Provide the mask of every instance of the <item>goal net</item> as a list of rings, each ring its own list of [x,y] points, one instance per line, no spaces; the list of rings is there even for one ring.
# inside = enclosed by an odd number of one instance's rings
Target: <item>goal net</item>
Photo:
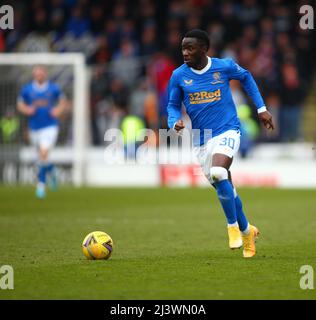
[[[0,54],[0,183],[9,184],[25,184],[34,183],[35,177],[35,169],[36,151],[30,144],[26,117],[17,112],[17,100],[21,87],[32,79],[32,68],[39,64],[47,66],[49,79],[57,83],[61,88],[69,102],[69,109],[60,122],[60,130],[57,144],[51,155],[52,161],[56,163],[59,169],[58,171],[61,182],[72,183],[77,186],[84,184],[85,168],[85,151],[89,138],[88,77],[84,56],[79,53],[67,53],[63,54],[49,53],[18,53],[14,54]]]

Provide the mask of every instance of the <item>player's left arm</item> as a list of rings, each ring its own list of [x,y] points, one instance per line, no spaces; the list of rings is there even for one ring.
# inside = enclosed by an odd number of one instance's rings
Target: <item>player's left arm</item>
[[[51,115],[56,118],[60,118],[66,111],[68,107],[68,101],[66,97],[59,87],[57,86],[56,85],[55,92],[55,96],[57,101],[58,101],[56,105],[51,111]]]
[[[249,71],[243,68],[236,63],[231,59],[229,59],[228,66],[228,73],[229,79],[239,80],[247,94],[253,101],[257,108],[259,120],[263,124],[266,129],[274,129],[274,123],[273,118],[271,114],[267,109],[264,102],[257,85],[253,77]]]

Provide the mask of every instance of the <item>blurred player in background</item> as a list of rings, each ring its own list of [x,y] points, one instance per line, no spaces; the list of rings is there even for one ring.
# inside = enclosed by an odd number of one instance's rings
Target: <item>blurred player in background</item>
[[[268,112],[257,86],[251,74],[237,64],[231,59],[221,59],[208,57],[209,41],[208,34],[204,31],[196,29],[187,33],[182,41],[182,52],[185,63],[174,71],[169,81],[168,110],[168,126],[179,132],[185,127],[181,117],[181,106],[183,102],[192,123],[192,129],[200,129],[199,146],[194,148],[205,175],[216,190],[227,220],[228,226],[229,245],[231,249],[237,249],[243,245],[243,256],[247,258],[252,257],[256,254],[255,241],[259,233],[257,228],[249,224],[242,208],[242,203],[232,183],[231,175],[229,170],[234,156],[238,151],[240,143],[240,122],[237,115],[236,107],[232,99],[229,81],[233,79],[239,80],[246,92],[257,107],[259,119],[267,129],[274,129],[272,115]],[[204,134],[204,130],[212,131],[210,135]]]
[[[54,146],[57,140],[59,128],[59,123],[58,119],[65,111],[67,103],[64,95],[58,85],[48,80],[48,76],[47,69],[43,66],[35,66],[33,69],[33,81],[23,86],[19,95],[17,107],[20,112],[28,117],[29,134],[31,142],[38,150],[38,181],[36,189],[36,196],[41,199],[46,197],[46,178],[48,174],[51,179],[51,185],[52,189],[56,189],[57,185],[56,176],[56,171],[54,166],[49,159],[49,152]]]

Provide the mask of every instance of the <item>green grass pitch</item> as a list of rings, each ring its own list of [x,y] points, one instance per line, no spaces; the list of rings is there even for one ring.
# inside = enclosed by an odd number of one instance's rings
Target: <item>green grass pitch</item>
[[[239,189],[249,220],[260,229],[261,235],[257,243],[257,256],[252,259],[243,259],[241,250],[231,251],[228,247],[225,220],[214,191],[206,189],[141,189],[61,188],[57,193],[48,193],[48,198],[43,201],[35,199],[33,187],[0,187],[0,265],[8,264],[14,267],[14,290],[0,290],[0,299],[316,299],[316,290],[301,290],[299,284],[302,275],[299,271],[302,265],[311,265],[316,272],[316,219],[315,190]],[[81,243],[87,233],[98,230],[108,232],[114,240],[114,253],[108,261],[87,261],[81,252]]]

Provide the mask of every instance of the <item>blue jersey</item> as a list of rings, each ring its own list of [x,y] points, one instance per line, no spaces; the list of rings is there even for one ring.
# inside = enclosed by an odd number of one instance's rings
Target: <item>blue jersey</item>
[[[208,65],[202,70],[195,70],[184,64],[175,70],[170,78],[168,90],[168,127],[173,128],[176,121],[181,118],[181,107],[183,103],[190,118],[192,123],[192,129],[200,129],[200,145],[204,144],[208,139],[204,134],[204,130],[210,130],[213,137],[218,135],[228,130],[241,128],[237,113],[236,107],[233,101],[229,83],[231,79],[239,80],[246,92],[252,99],[258,109],[265,105],[257,86],[252,76],[248,71],[237,64],[231,59],[208,58]]]
[[[52,126],[57,126],[59,121],[50,114],[51,110],[57,105],[59,100],[63,95],[58,85],[49,81],[41,86],[40,86],[34,82],[28,83],[22,88],[18,99],[27,105],[31,107],[31,106],[36,108],[35,114],[29,117],[29,126],[31,130],[36,130],[47,127]]]

